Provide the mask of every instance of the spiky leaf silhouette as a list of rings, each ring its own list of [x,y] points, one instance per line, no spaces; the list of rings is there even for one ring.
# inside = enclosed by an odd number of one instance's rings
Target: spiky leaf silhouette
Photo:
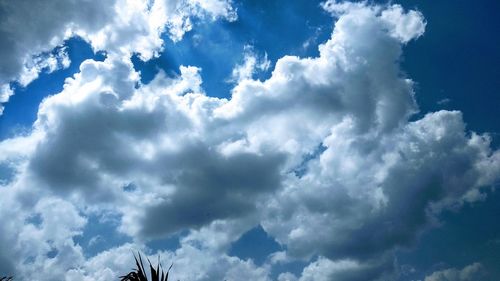
[[[134,257],[136,264],[136,269],[134,269],[126,275],[120,277],[122,281],[149,281],[146,274],[143,263],[142,258],[140,253],[138,253],[138,258],[134,253]],[[151,281],[167,281],[168,279],[169,272],[173,264],[169,268],[166,273],[163,270],[159,261],[155,270],[152,264],[148,258],[148,262],[150,267],[151,277]],[[160,274],[161,271],[161,276]]]
[[[13,279],[13,277],[0,277],[0,281],[12,281]]]

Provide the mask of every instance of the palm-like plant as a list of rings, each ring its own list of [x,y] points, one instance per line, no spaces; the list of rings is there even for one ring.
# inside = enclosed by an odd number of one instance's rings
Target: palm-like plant
[[[136,264],[137,268],[132,270],[131,272],[124,276],[121,276],[121,281],[149,281],[147,277],[142,260],[141,254],[138,252],[138,259],[134,253],[134,257]],[[169,272],[173,264],[169,268],[165,273],[159,261],[157,266],[156,270],[151,263],[148,258],[148,262],[150,266],[151,279],[150,281],[167,281],[168,279]]]
[[[0,281],[12,281],[13,279],[13,277],[0,277]]]

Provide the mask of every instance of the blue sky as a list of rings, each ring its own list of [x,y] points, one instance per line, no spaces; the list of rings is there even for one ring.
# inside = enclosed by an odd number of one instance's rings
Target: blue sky
[[[499,55],[498,19],[494,14],[500,6],[496,1],[421,2],[412,0],[391,2],[222,0],[91,1],[87,3],[50,1],[36,7],[7,0],[0,5],[0,59],[0,101],[4,111],[0,116],[0,215],[6,227],[0,234],[0,252],[0,276],[12,274],[23,280],[110,280],[128,271],[132,263],[131,251],[140,251],[152,257],[161,254],[164,263],[174,262],[174,280],[424,280],[499,280],[500,228],[495,220],[500,214],[498,187],[500,178]],[[48,272],[42,276],[33,277],[34,272]]]

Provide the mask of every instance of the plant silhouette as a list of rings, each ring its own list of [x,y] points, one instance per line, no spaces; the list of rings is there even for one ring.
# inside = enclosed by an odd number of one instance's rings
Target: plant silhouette
[[[138,258],[134,253],[134,257],[136,264],[136,269],[134,269],[126,275],[120,277],[120,281],[167,281],[168,279],[170,269],[173,267],[173,263],[166,272],[164,272],[159,260],[158,258],[158,263],[156,269],[153,266],[148,258],[148,262],[150,267],[151,280],[148,280],[146,272],[143,263],[142,258],[140,253],[138,253]]]

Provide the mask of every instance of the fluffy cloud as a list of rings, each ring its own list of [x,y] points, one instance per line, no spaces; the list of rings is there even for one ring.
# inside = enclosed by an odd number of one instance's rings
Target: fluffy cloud
[[[202,1],[192,0],[110,0],[100,1],[53,0],[41,2],[7,0],[0,3],[0,76],[0,103],[6,103],[12,92],[9,82],[19,82],[21,86],[25,86],[35,79],[42,70],[55,71],[57,65],[64,67],[68,61],[62,57],[61,63],[57,62],[53,63],[54,57],[50,55],[51,50],[64,44],[64,40],[74,36],[80,36],[88,41],[94,49],[129,56],[132,52],[139,53],[142,59],[150,59],[161,50],[163,42],[161,35],[167,30],[174,40],[180,40],[185,32],[192,28],[191,17],[202,17],[211,19],[224,18],[235,20],[237,16],[229,1],[223,0]]]
[[[343,280],[347,281],[364,280],[368,277],[368,280],[393,280],[395,275],[392,269],[392,261],[384,257],[365,263],[361,263],[350,260],[341,260],[334,262],[327,259],[321,258],[307,266],[303,271],[299,281],[313,281]]]
[[[42,101],[32,134],[0,142],[0,166],[14,175],[2,185],[3,196],[0,200],[0,219],[11,222],[0,235],[0,244],[21,246],[0,255],[0,260],[13,256],[9,269],[26,276],[36,271],[52,269],[51,279],[90,280],[114,276],[130,263],[130,247],[147,250],[142,241],[184,233],[177,250],[163,253],[164,259],[176,261],[176,275],[181,279],[210,280],[229,279],[267,279],[272,265],[266,263],[262,267],[226,254],[229,245],[258,223],[287,250],[286,255],[294,259],[313,260],[298,277],[284,272],[279,280],[390,280],[395,277],[393,254],[395,249],[409,245],[441,210],[458,206],[482,198],[481,188],[493,184],[500,177],[500,151],[491,151],[488,136],[467,132],[460,111],[444,111],[429,113],[419,120],[409,121],[418,110],[414,97],[413,82],[400,71],[399,62],[403,45],[423,34],[425,26],[423,16],[417,11],[405,12],[399,5],[375,6],[328,1],[324,8],[338,16],[331,38],[319,47],[319,56],[312,58],[286,56],[278,60],[270,78],[264,81],[253,80],[249,71],[236,71],[238,78],[230,99],[210,97],[203,92],[198,68],[182,66],[178,77],[171,78],[160,72],[147,86],[142,84],[128,57],[123,55],[134,50],[149,58],[159,44],[145,44],[141,32],[129,34],[128,19],[144,20],[121,9],[113,24],[86,35],[93,45],[112,50],[104,62],[88,60],[82,63],[79,73],[66,80],[63,91]],[[119,230],[133,238],[135,244],[123,245],[87,259],[72,238],[81,232],[88,213],[112,212],[120,217]],[[201,8],[212,14],[231,18],[233,10],[217,1],[191,1],[188,10]],[[150,17],[156,33],[167,23],[160,17]],[[100,40],[104,29],[115,34],[109,41]],[[29,221],[38,215],[42,220],[38,227]],[[45,229],[48,224],[61,231],[58,235]],[[38,249],[32,253],[24,252],[30,247]],[[187,24],[181,15],[180,24]],[[152,5],[166,5],[158,1]]]
[[[373,258],[396,246],[409,245],[434,214],[443,208],[456,206],[472,199],[480,186],[493,180],[492,174],[498,175],[498,151],[493,156],[488,148],[489,142],[488,138],[475,135],[469,137],[465,134],[460,113],[442,111],[429,114],[422,119],[411,123],[382,138],[376,137],[371,133],[357,135],[351,121],[340,124],[324,142],[326,149],[317,159],[309,161],[307,168],[309,172],[300,178],[291,179],[289,184],[268,202],[268,218],[263,222],[264,228],[281,242],[289,246],[289,251],[300,256],[309,256],[319,253],[333,259],[347,257],[360,259]]]
[[[256,267],[252,261],[244,261],[234,257],[199,249],[191,245],[184,245],[175,252],[160,252],[161,257],[160,261],[163,267],[168,267],[173,260],[174,263],[169,275],[178,280],[198,280],[202,281],[219,280],[256,280],[269,281],[269,269]],[[127,244],[109,251],[105,251],[90,259],[77,268],[70,269],[64,276],[65,280],[72,281],[89,281],[93,280],[100,281],[114,280],[119,276],[130,271],[130,265],[134,263],[130,249],[138,249],[138,245]],[[150,255],[148,258],[156,265],[158,256]]]
[[[425,281],[466,281],[479,280],[484,277],[485,271],[483,267],[480,263],[473,263],[461,269],[452,268],[439,271],[433,273],[425,278]]]
[[[85,218],[81,216],[73,204],[61,199],[47,196],[33,202],[32,194],[26,194],[31,191],[16,190],[18,192],[3,191],[2,209],[0,211],[0,215],[5,222],[0,235],[0,241],[3,250],[0,254],[0,260],[5,261],[0,268],[3,273],[15,273],[20,280],[29,280],[36,276],[37,280],[52,280],[57,279],[64,275],[67,269],[85,261],[78,245],[74,244],[73,237],[80,234],[86,222]],[[33,208],[28,209],[31,204],[35,204]],[[40,276],[40,272],[45,273]]]

